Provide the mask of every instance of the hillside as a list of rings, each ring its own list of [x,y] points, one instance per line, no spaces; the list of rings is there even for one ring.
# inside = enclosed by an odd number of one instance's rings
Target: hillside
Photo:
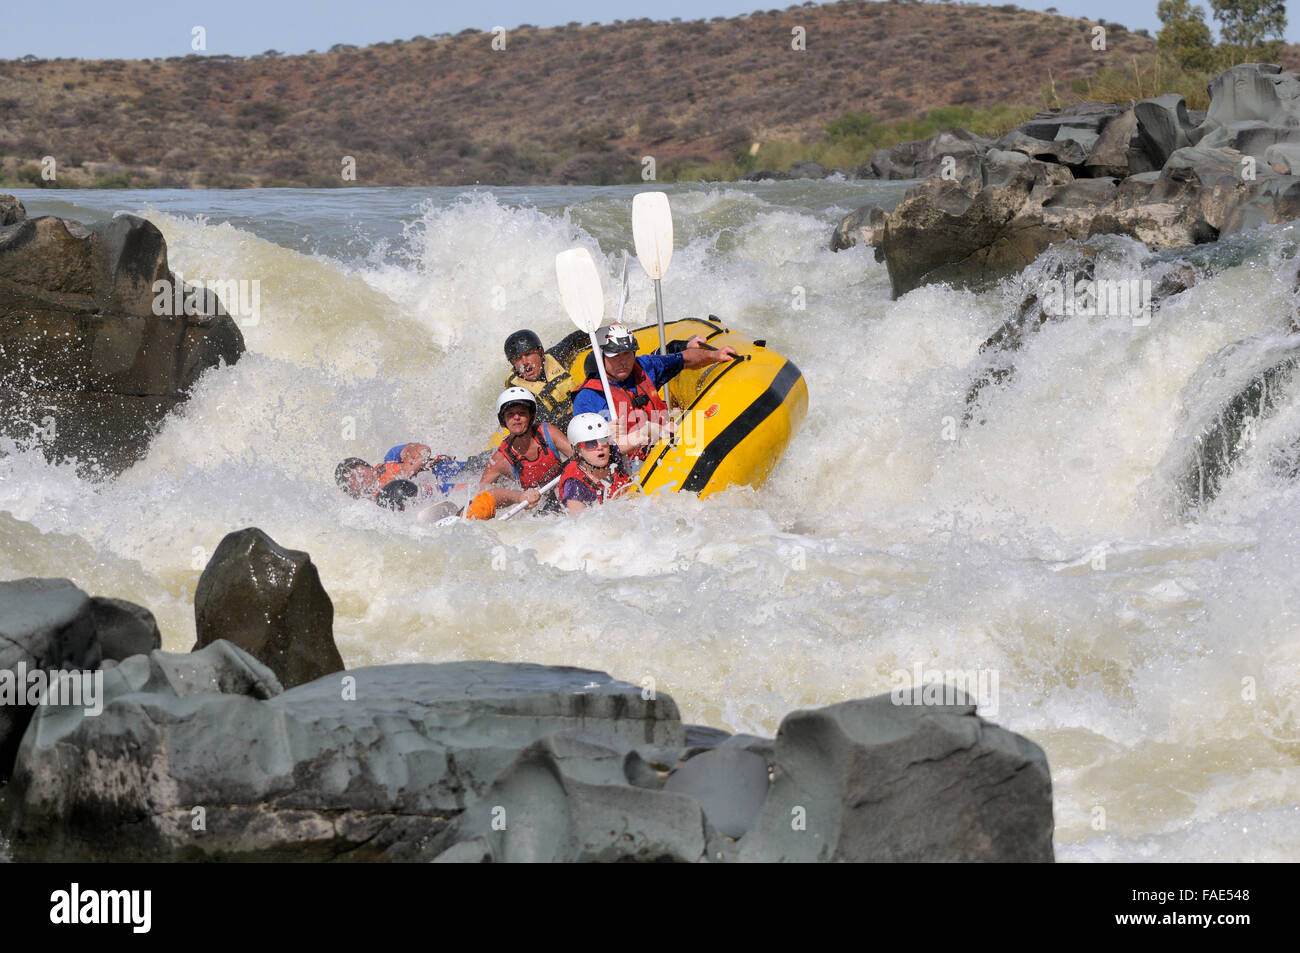
[[[505,50],[492,49],[493,33],[474,31],[296,56],[269,53],[246,59],[206,56],[139,61],[0,61],[0,176],[10,184],[34,178],[32,165],[48,154],[58,158],[58,185],[231,187],[281,185],[340,186],[342,156],[356,157],[357,185],[501,184],[638,181],[641,155],[655,156],[660,180],[758,143],[810,141],[848,112],[870,113],[879,120],[917,118],[937,107],[1038,103],[1049,80],[1058,87],[1152,51],[1153,41],[1109,23],[1106,52],[1091,49],[1092,22],[1005,7],[846,2],[759,12],[739,18],[673,23],[643,20],[542,29],[521,27],[508,31]],[[790,49],[794,27],[806,30],[806,51]]]

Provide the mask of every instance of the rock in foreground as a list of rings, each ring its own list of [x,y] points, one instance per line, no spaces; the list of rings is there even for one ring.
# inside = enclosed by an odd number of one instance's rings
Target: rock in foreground
[[[196,650],[223,638],[233,643],[269,667],[286,687],[297,686],[345,668],[332,636],[333,605],[307,552],[284,549],[258,528],[247,528],[224,536],[202,574],[195,591]]]

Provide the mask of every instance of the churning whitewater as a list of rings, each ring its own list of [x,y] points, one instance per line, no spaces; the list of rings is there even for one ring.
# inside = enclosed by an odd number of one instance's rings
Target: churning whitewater
[[[988,360],[980,347],[1052,267],[1051,252],[1000,288],[979,293],[929,286],[891,302],[886,271],[866,247],[831,254],[827,242],[838,217],[867,202],[897,197],[902,185],[809,181],[672,191],[677,248],[662,287],[668,319],[711,314],[787,355],[807,377],[809,417],[765,486],[710,497],[636,498],[569,517],[430,526],[339,493],[332,469],[348,455],[372,460],[407,439],[462,457],[483,448],[495,426],[494,401],[508,370],[500,346],[510,331],[529,326],[549,345],[571,330],[555,290],[555,254],[579,244],[601,267],[612,314],[622,249],[631,249],[631,188],[440,189],[78,194],[74,204],[39,191],[20,195],[30,212],[93,220],[121,210],[145,215],[165,233],[172,267],[190,280],[259,280],[260,314],[242,327],[249,352],[235,365],[207,373],[140,462],[114,482],[92,483],[30,451],[0,455],[0,568],[8,577],[64,575],[89,592],[134,600],[156,613],[167,651],[187,651],[194,641],[193,592],[202,568],[227,531],[257,525],[284,547],[309,551],[334,602],[336,639],[347,665],[490,658],[590,667],[673,695],[688,721],[771,735],[785,712],[893,690],[899,672],[934,670],[994,673],[996,722],[1042,745],[1053,771],[1056,855],[1063,860],[1300,860],[1300,492],[1293,472],[1300,435],[1300,397],[1278,390],[1276,410],[1250,422],[1213,496],[1189,505],[1185,491],[1199,436],[1245,382],[1294,345],[1296,233],[1283,226],[1183,255],[1199,278],[1190,289],[1160,302],[1146,324],[1121,316],[1073,316],[1046,322],[1013,353],[1015,373],[966,399]],[[1110,238],[1096,267],[1158,280],[1178,258]],[[632,266],[629,323],[654,321],[652,284]]]

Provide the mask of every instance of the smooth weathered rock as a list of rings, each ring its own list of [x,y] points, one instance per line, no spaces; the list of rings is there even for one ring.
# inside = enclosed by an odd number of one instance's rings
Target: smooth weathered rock
[[[1300,143],[1289,142],[1269,146],[1264,153],[1264,160],[1276,173],[1289,175],[1300,174]]]
[[[622,748],[586,734],[564,733],[542,739],[527,748],[499,775],[481,799],[458,818],[444,840],[451,852],[436,857],[439,861],[562,862],[697,862],[704,858],[706,843],[705,824],[699,800],[686,794],[651,790],[630,785],[622,768],[626,755]]]
[[[124,600],[95,596],[91,601],[92,612],[104,660],[122,661],[128,658],[161,649],[162,638],[154,616],[148,609]]]
[[[1075,167],[1083,166],[1087,157],[1084,145],[1073,138],[1043,140],[1031,137],[1020,130],[1015,129],[998,139],[994,145],[996,149],[1020,152],[1035,158]]]
[[[1130,164],[1130,151],[1133,139],[1137,133],[1137,118],[1132,108],[1128,108],[1109,119],[1101,126],[1097,137],[1089,149],[1084,164],[1084,175],[1096,177],[1125,177],[1132,171]]]
[[[35,709],[28,704],[26,675],[38,670],[90,671],[98,667],[102,658],[90,597],[68,580],[28,578],[0,583],[0,674],[0,708],[0,783],[8,778],[19,744]]]
[[[1300,125],[1300,81],[1292,74],[1283,72],[1276,64],[1238,64],[1217,75],[1209,84],[1211,103],[1202,126],[1203,133],[1239,121],[1258,120],[1292,126]]]
[[[1137,121],[1137,136],[1142,148],[1150,159],[1155,168],[1161,168],[1176,150],[1196,144],[1197,136],[1188,116],[1185,102],[1182,96],[1171,93],[1159,97],[1138,101],[1133,108]]]
[[[1213,130],[1200,139],[1196,146],[1203,148],[1221,148],[1234,150],[1242,154],[1263,159],[1270,147],[1283,143],[1300,143],[1300,127],[1287,126],[1256,120],[1232,122]]]
[[[1114,103],[1088,102],[1084,101],[1062,109],[1042,111],[1016,128],[1027,136],[1046,141],[1073,138],[1085,145],[1091,144],[1110,121],[1125,111],[1125,106]]]
[[[1045,755],[1038,746],[977,716],[973,705],[896,705],[888,695],[787,715],[778,732],[773,755],[775,780],[756,823],[739,845],[742,861],[986,861],[1040,862],[1053,860],[1051,782]]]
[[[0,227],[14,224],[26,218],[26,210],[22,202],[13,195],[0,195]]]
[[[623,804],[633,817],[661,811],[663,795],[619,782],[621,766],[635,745],[681,746],[685,736],[674,702],[662,693],[647,701],[637,687],[588,670],[487,662],[374,667],[337,674],[260,701],[265,692],[178,694],[171,683],[136,671],[164,653],[130,659],[104,676],[115,688],[101,716],[88,719],[75,710],[41,710],[25,740],[9,795],[9,829],[18,859],[405,859],[433,855],[449,822],[473,805],[482,804],[491,818],[491,784],[535,742],[566,731],[598,736],[571,759],[583,784],[599,787],[607,782],[627,785],[612,800],[588,791],[594,807],[573,806],[594,837]],[[703,843],[699,806],[679,795],[662,823],[675,828],[634,843]],[[522,814],[515,814],[515,833],[527,836]],[[540,797],[532,809],[544,812],[554,805]],[[694,827],[676,828],[694,809]],[[202,807],[204,830],[193,827]]]
[[[268,666],[286,687],[294,687],[345,668],[332,636],[333,605],[307,552],[283,549],[258,528],[247,528],[224,537],[200,577],[195,593],[196,649],[225,638]]]
[[[832,236],[830,247],[832,251],[840,251],[859,244],[870,246],[875,244],[887,216],[886,210],[877,205],[868,205],[851,212],[842,219]]]
[[[738,734],[689,759],[672,773],[663,785],[664,791],[691,795],[699,802],[709,823],[723,836],[735,839],[743,837],[756,819],[769,791],[769,762],[773,755],[773,743],[768,739]]]
[[[154,292],[156,281],[175,289],[177,278],[168,270],[165,241],[155,225],[129,214],[92,226],[48,216],[30,219],[10,211],[2,214],[9,224],[0,225],[0,431],[25,443],[35,440],[51,460],[72,457],[110,472],[120,471],[139,459],[166,412],[182,400],[199,375],[211,367],[236,361],[245,348],[241,333],[215,296],[191,287],[182,287],[179,308],[174,295]]]

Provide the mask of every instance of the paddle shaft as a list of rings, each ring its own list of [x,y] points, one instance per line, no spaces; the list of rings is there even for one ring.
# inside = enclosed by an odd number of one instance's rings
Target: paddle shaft
[[[666,354],[666,336],[661,287],[661,279],[655,278],[654,283],[658,323],[659,343],[658,353],[662,355]],[[669,385],[665,383],[663,390],[663,396],[670,415],[672,410],[672,399]]]
[[[502,514],[498,519],[502,520],[506,520],[527,507],[527,501],[516,504]],[[544,486],[537,488],[540,494],[548,492],[558,485],[562,476],[558,475]]]

